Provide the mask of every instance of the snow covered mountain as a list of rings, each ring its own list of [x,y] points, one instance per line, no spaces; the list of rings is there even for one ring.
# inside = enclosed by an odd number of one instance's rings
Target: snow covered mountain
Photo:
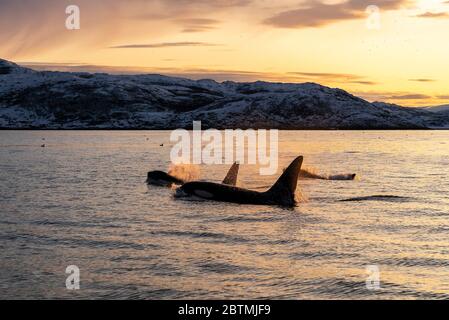
[[[122,75],[37,71],[21,67],[7,60],[0,60],[0,128],[37,128],[60,129],[112,128],[133,129],[157,129],[190,128],[193,120],[201,120],[204,128],[269,128],[292,129],[419,129],[433,127],[443,127],[449,123],[449,116],[422,109],[408,108],[382,103],[370,103],[339,89],[330,88],[313,83],[291,84],[262,82],[246,83],[227,82],[219,83],[212,80],[192,80],[156,75]]]
[[[449,105],[441,105],[437,106],[432,106],[423,108],[423,109],[434,112],[448,112],[449,110]]]

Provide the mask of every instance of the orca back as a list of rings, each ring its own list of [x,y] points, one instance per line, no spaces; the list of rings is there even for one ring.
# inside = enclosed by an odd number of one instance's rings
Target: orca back
[[[231,167],[228,172],[222,183],[228,185],[232,186],[236,186],[237,185],[237,181],[239,169],[239,165],[236,161]]]
[[[301,156],[294,160],[277,181],[267,192],[261,192],[240,188],[234,186],[209,182],[202,182],[198,181],[186,183],[176,190],[175,197],[179,198],[191,196],[195,196],[203,199],[246,204],[278,205],[291,207],[295,205],[295,193],[300,169],[304,158]]]
[[[303,161],[303,157],[299,156],[292,162],[279,178],[276,182],[266,193],[278,201],[280,205],[292,206],[296,203],[295,198],[295,194],[297,186],[298,180],[299,175]]]
[[[160,185],[165,185],[170,186],[173,184],[177,184],[181,185],[185,182],[181,180],[162,171],[149,171],[147,175],[147,181],[145,181],[149,184]]]

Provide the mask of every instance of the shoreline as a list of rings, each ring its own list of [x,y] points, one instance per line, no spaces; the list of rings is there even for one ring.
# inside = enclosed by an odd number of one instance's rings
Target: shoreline
[[[222,131],[220,130],[252,129],[256,130],[261,129],[271,130],[288,131],[445,131],[449,130],[449,128],[390,128],[377,128],[355,129],[350,128],[346,129],[334,129],[312,128],[292,129],[290,128],[282,129],[274,127],[275,128],[268,128],[264,127],[260,128],[252,128],[243,127],[239,128],[206,128],[202,130],[214,129]],[[112,128],[0,128],[0,131],[170,131],[180,129],[184,129],[192,132],[192,128],[116,128],[110,127]]]

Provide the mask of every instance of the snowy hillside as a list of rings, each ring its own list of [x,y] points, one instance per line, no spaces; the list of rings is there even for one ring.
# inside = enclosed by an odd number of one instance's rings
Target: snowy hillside
[[[421,109],[406,108],[384,103],[370,103],[339,89],[334,89],[312,83],[296,84],[288,84],[261,82],[247,83],[224,82],[220,84],[212,80],[201,80],[197,81],[158,75],[121,75],[36,71],[24,68],[4,60],[0,60],[0,128],[105,128],[156,129],[191,128],[193,120],[202,120],[203,127],[226,128],[336,129],[400,129],[423,128],[443,126],[449,123],[448,117]]]
[[[423,108],[423,109],[434,112],[449,112],[449,105],[443,105],[439,106],[435,106],[427,107]]]

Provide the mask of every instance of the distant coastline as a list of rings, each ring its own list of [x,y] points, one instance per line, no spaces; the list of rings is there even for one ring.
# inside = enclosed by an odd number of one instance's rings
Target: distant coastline
[[[295,130],[421,130],[449,128],[449,109],[410,108],[381,102],[369,102],[338,88],[330,88],[314,83],[275,83],[258,81],[250,83],[227,82],[219,83],[213,80],[193,80],[157,75],[120,75],[40,71],[25,68],[0,58],[0,129],[32,130],[168,130],[180,128],[190,129],[193,121],[202,121],[203,128],[230,129],[241,128]]]
[[[418,128],[311,128],[295,129],[287,128],[265,127],[240,127],[218,128],[211,128],[205,127],[204,130],[211,129],[223,130],[230,129],[240,129],[244,130],[249,129],[276,129],[280,131],[448,131],[449,127],[440,127]],[[0,131],[169,131],[179,129],[183,129],[191,131],[193,127],[183,127],[161,128],[122,128],[106,127],[98,128],[94,127],[76,128],[53,128],[39,127],[41,128],[33,127],[28,128],[18,127],[0,127]]]

